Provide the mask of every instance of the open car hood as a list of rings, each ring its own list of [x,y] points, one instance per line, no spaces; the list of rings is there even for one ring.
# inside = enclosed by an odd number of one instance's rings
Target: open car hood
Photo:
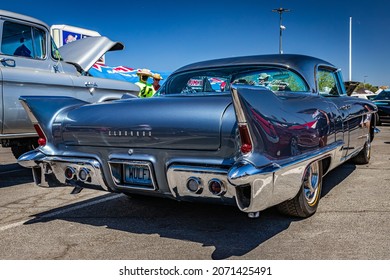
[[[351,95],[360,83],[361,82],[353,81],[344,81],[344,85],[348,96],[352,96]]]
[[[119,42],[114,42],[106,37],[102,36],[96,37],[89,37],[71,42],[59,48],[60,54],[64,61],[72,64],[76,66],[80,72],[81,69],[86,72],[93,66],[95,62],[107,52],[109,51],[122,50],[124,49],[124,45]]]

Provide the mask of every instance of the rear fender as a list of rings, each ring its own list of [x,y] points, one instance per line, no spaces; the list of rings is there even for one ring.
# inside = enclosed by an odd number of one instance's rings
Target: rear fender
[[[241,145],[243,145],[243,141],[251,141],[251,150],[248,152],[242,152],[242,158],[240,159],[251,163],[256,166],[263,166],[269,164],[270,160],[265,157],[267,152],[264,145],[265,141],[268,141],[276,143],[278,142],[278,136],[274,127],[267,116],[262,113],[262,107],[267,106],[273,106],[275,111],[275,115],[280,115],[280,106],[276,103],[280,102],[275,97],[273,92],[265,88],[245,86],[236,86],[232,85],[231,91],[234,109],[236,114],[237,124],[238,127],[246,127],[245,131],[249,131],[247,136],[240,135],[241,139]],[[265,136],[268,139],[264,139]],[[250,139],[245,139],[245,137]]]
[[[70,97],[62,96],[20,96],[19,99],[22,105],[26,111],[28,116],[33,124],[39,124],[49,142],[52,140],[51,128],[54,121],[60,112],[85,105],[90,103],[81,100]]]
[[[243,137],[241,134],[247,130],[239,130],[242,142],[250,138],[252,146],[250,151],[247,149],[241,149],[243,159],[250,162],[257,167],[263,167],[267,162],[264,158],[268,159],[268,163],[274,162],[294,156],[313,151],[335,141],[334,130],[334,121],[329,108],[329,104],[318,96],[310,93],[290,92],[273,92],[265,88],[256,86],[232,86],[231,92],[238,126],[246,126],[250,136]]]
[[[250,134],[246,137],[241,136],[241,141],[250,139],[253,148],[247,153],[241,151],[241,155],[228,172],[228,181],[236,187],[236,198],[237,204],[242,211],[249,212],[259,211],[292,198],[297,194],[302,183],[304,171],[311,163],[331,156],[342,146],[342,142],[335,142],[328,138],[332,121],[328,113],[327,102],[321,102],[317,96],[303,93],[275,93],[262,87],[244,86],[232,86],[231,92],[238,126],[246,126]],[[297,147],[293,147],[291,143],[296,143]]]

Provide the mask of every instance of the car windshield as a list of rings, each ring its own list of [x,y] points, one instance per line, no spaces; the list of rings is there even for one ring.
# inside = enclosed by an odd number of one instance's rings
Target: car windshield
[[[292,71],[283,68],[269,67],[239,66],[241,67],[228,67],[212,69],[208,69],[177,74],[173,76],[165,83],[163,88],[160,90],[159,95],[170,94],[192,95],[207,94],[217,94],[229,92],[231,84],[239,84],[250,85],[260,87],[264,87],[270,90],[275,91],[308,92],[308,86],[302,77]]]
[[[384,90],[385,91],[380,92],[373,100],[390,100],[390,91]]]

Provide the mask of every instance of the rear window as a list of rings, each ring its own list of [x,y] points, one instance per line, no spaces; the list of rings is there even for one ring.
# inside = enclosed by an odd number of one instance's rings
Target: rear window
[[[259,87],[263,87],[273,91],[305,92],[310,91],[304,79],[293,71],[281,68],[269,67],[253,67],[255,66],[245,67],[227,67],[215,69],[209,69],[177,74],[171,77],[164,85],[159,94],[189,94],[193,95],[200,94],[216,94],[229,92],[231,84],[241,84]]]

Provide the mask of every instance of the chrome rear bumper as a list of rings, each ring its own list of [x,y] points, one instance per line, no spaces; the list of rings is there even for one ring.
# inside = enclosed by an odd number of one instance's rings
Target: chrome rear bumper
[[[205,167],[186,165],[172,165],[168,167],[166,176],[168,183],[169,193],[158,189],[158,181],[153,184],[153,188],[140,188],[136,186],[123,186],[119,178],[113,170],[113,164],[119,165],[127,162],[110,160],[109,164],[112,172],[107,171],[107,176],[111,176],[113,187],[109,187],[104,178],[102,167],[98,160],[89,158],[47,156],[38,150],[32,151],[21,156],[18,160],[19,164],[25,167],[32,168],[35,182],[38,186],[47,187],[62,185],[72,185],[77,187],[99,189],[107,191],[114,189],[118,191],[129,191],[133,190],[160,193],[164,195],[172,196],[178,200],[184,200],[188,199],[233,204],[235,200],[239,209],[244,212],[255,212],[260,211],[295,197],[301,187],[305,170],[312,162],[329,158],[329,168],[331,169],[342,163],[341,156],[343,149],[343,142],[336,142],[330,145],[312,152],[271,163],[265,166],[257,167],[245,160],[234,165],[229,169],[214,167]],[[83,178],[80,173],[83,169],[88,174],[88,178]],[[216,192],[212,186],[216,184],[221,190]],[[70,176],[65,175],[71,169]],[[120,166],[114,170],[121,170]]]
[[[32,168],[34,180],[35,184],[42,187],[52,187],[62,185],[68,185],[85,187],[89,187],[95,189],[101,189],[105,191],[110,191],[104,180],[101,168],[101,164],[95,159],[81,158],[71,158],[52,156],[47,156],[38,150],[34,150],[22,155],[18,160],[18,162],[22,167]],[[65,178],[65,171],[70,169],[74,170],[74,176],[71,178]],[[85,178],[81,178],[80,174],[81,170],[86,171],[87,174]]]

